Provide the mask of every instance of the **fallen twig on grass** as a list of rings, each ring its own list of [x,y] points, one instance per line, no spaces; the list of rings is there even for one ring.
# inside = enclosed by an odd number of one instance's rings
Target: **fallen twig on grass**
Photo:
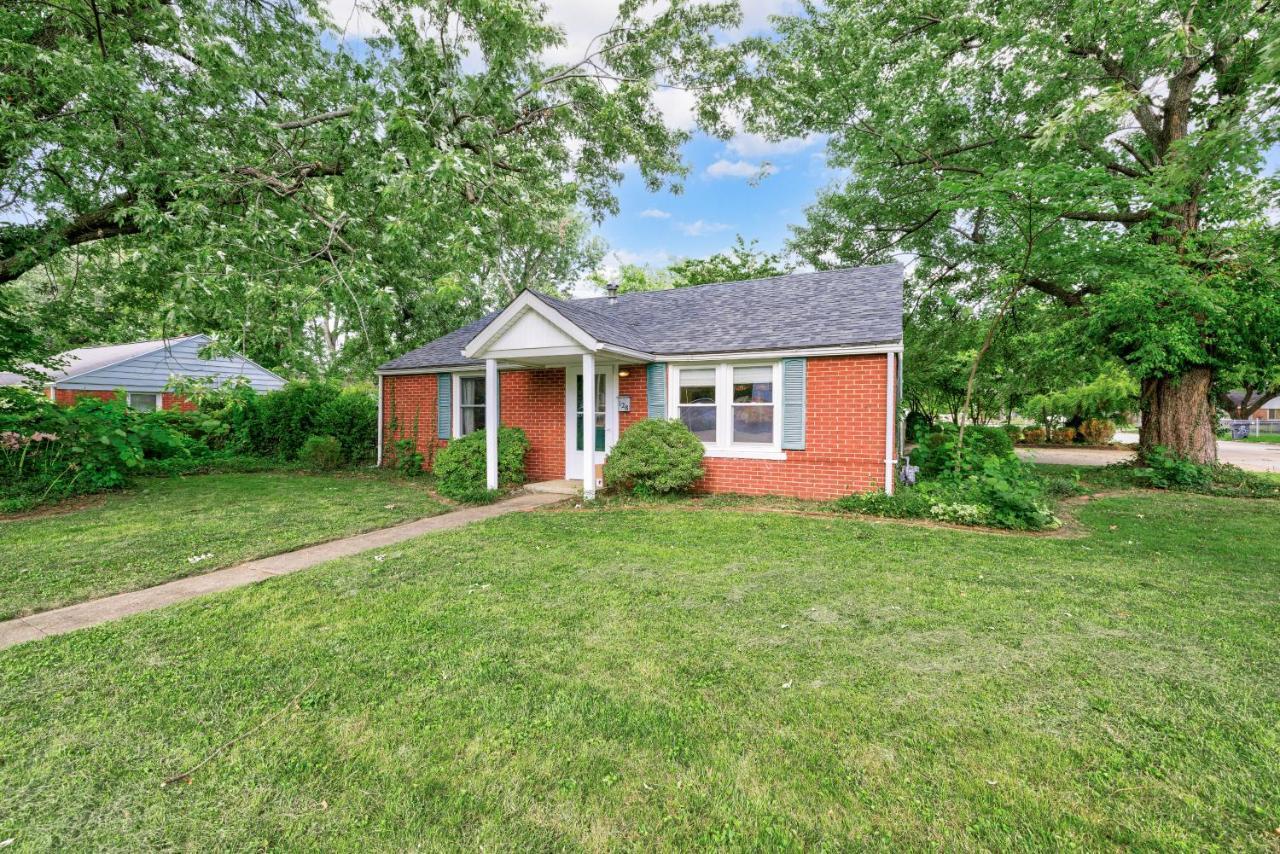
[[[161,787],[166,787],[172,784],[185,780],[189,782],[192,775],[231,746],[247,737],[281,716],[291,707],[295,705],[300,698],[315,685],[319,677],[315,676],[309,683],[296,693],[279,709],[249,729],[225,741],[188,770],[167,779],[161,783]]]

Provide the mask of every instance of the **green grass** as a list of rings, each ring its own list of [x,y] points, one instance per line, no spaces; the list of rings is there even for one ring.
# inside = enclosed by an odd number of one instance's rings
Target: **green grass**
[[[1247,437],[1240,441],[1255,443],[1280,443],[1280,434],[1259,434],[1261,435]]]
[[[89,499],[85,508],[0,520],[0,620],[101,596],[140,588],[343,536],[441,512],[446,508],[419,484],[382,477],[261,473],[142,479],[127,491]]]
[[[15,838],[15,851],[60,847],[133,849],[752,848],[1275,850],[1280,814],[1280,581],[1274,553],[1280,509],[1275,501],[1132,492],[1079,507],[1083,537],[998,535],[851,519],[726,510],[604,509],[516,514],[97,628],[0,652],[0,839]],[[160,785],[247,731],[182,785]],[[310,686],[285,713],[254,729]]]

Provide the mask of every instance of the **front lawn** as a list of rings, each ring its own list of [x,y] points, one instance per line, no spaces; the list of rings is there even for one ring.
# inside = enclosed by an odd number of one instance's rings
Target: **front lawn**
[[[669,508],[561,510],[504,517],[116,623],[0,652],[0,836],[23,850],[49,847],[206,849],[687,848],[1274,849],[1280,824],[1280,574],[1273,559],[1280,509],[1275,501],[1134,492],[1081,505],[1082,535],[1012,536],[833,517]],[[216,754],[188,778],[160,785]]]
[[[419,484],[374,476],[261,473],[142,479],[126,491],[88,500],[86,508],[0,520],[0,620],[138,588],[339,537],[441,512],[446,508]]]

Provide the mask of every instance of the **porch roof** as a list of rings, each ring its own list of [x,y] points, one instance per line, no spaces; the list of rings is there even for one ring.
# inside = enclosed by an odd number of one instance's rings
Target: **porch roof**
[[[528,292],[603,345],[662,357],[668,356],[899,343],[902,337],[902,267],[887,265],[793,274],[770,278],[619,295],[612,304],[608,297],[562,300],[537,292]],[[482,360],[465,358],[461,351],[502,312],[496,312],[380,366],[381,371],[477,366]]]

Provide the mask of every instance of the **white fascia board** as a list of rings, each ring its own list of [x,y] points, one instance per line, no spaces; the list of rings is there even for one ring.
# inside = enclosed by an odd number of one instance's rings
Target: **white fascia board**
[[[668,355],[656,354],[651,357],[652,361],[667,362],[697,362],[742,361],[796,357],[819,357],[826,356],[882,354],[902,352],[903,346],[901,342],[885,344],[804,348],[764,351],[742,351],[715,353],[679,354]]]
[[[503,332],[525,311],[533,311],[554,325],[585,348],[594,352],[600,348],[600,343],[558,311],[529,292],[525,291],[478,333],[471,340],[462,350],[462,355],[467,358],[482,358],[489,343]]]

